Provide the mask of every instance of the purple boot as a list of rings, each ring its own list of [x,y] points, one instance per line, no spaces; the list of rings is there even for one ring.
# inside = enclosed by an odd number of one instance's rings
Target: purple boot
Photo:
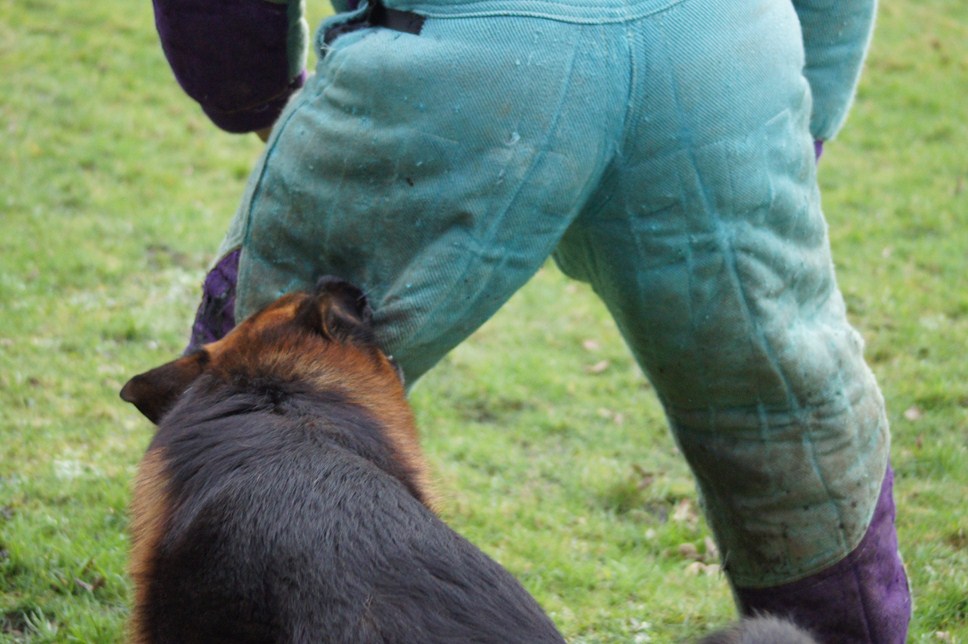
[[[234,306],[240,252],[238,248],[222,258],[208,274],[204,282],[202,300],[198,308],[193,326],[189,345],[185,350],[185,354],[198,350],[203,345],[221,339],[235,326]]]
[[[903,565],[899,554],[895,525],[895,508],[892,496],[893,471],[888,468],[871,523],[859,546],[843,560],[823,571],[795,582],[768,588],[734,589],[743,615],[766,613],[788,617],[797,624],[809,630],[822,642],[832,644],[891,644],[904,643],[911,614],[911,597]]]

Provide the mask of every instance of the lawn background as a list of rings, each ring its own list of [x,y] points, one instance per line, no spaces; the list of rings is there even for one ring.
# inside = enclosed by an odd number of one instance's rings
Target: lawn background
[[[116,396],[127,377],[171,358],[183,347],[201,279],[261,147],[255,137],[219,133],[178,89],[160,52],[148,1],[0,0],[0,363],[0,642],[111,642],[120,640],[128,607],[126,509],[134,468],[150,437],[150,425]],[[443,517],[520,577],[573,642],[679,641],[732,618],[732,604],[697,510],[691,478],[674,446],[650,387],[631,361],[607,315],[585,286],[569,282],[549,265],[491,321],[417,386],[412,398],[443,498]],[[968,276],[968,4],[962,0],[901,0],[883,5],[869,65],[846,131],[826,148],[820,174],[838,274],[854,322],[866,337],[868,358],[882,385],[893,430],[900,537],[917,604],[910,641],[968,641]],[[309,7],[318,19],[327,3],[318,0]]]

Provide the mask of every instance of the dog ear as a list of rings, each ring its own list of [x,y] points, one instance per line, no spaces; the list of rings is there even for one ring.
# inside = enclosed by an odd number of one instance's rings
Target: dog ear
[[[313,297],[301,313],[300,320],[304,326],[321,332],[327,336],[340,341],[368,342],[371,340],[370,325],[372,318],[372,311],[363,292],[358,288],[350,283],[335,277],[323,277],[317,283]]]
[[[175,402],[202,372],[208,361],[208,354],[203,350],[173,361],[132,378],[125,384],[120,393],[120,397],[125,401],[134,404],[139,411],[153,423],[157,425],[162,417],[168,412]]]

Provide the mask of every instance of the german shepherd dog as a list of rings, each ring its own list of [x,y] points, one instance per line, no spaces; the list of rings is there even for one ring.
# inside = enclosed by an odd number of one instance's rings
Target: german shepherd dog
[[[130,379],[120,394],[159,427],[139,467],[132,504],[132,545],[130,569],[136,591],[129,637],[138,643],[375,642],[564,642],[552,622],[512,575],[443,523],[429,507],[430,492],[412,416],[397,369],[376,345],[369,328],[370,311],[360,290],[336,278],[322,278],[313,292],[286,295],[249,318],[225,337],[196,352]]]

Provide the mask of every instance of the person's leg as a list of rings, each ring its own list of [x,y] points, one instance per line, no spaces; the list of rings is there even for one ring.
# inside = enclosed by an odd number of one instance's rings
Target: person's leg
[[[620,53],[598,43],[594,27],[553,20],[496,16],[480,18],[427,19],[419,35],[379,28],[347,32],[332,42],[316,72],[280,118],[231,230],[225,251],[241,246],[235,314],[238,321],[285,292],[311,286],[321,274],[333,274],[359,285],[371,301],[379,340],[404,369],[409,380],[416,379],[496,311],[541,266],[596,184],[611,149],[604,132],[621,130],[621,114],[608,115],[607,105],[626,100],[625,87],[612,87],[609,78]]]
[[[696,475],[707,516],[742,611],[770,610],[789,615],[821,637],[838,642],[902,642],[911,608],[894,535],[887,468],[889,438],[882,398],[862,355],[862,341],[850,326],[836,285],[816,183],[812,143],[807,127],[810,111],[809,89],[801,74],[803,60],[798,25],[790,4],[779,0],[745,2],[688,0],[637,25],[633,37],[638,53],[628,139],[589,205],[564,237],[555,255],[564,272],[590,282],[609,308],[636,357],[656,387],[678,443]],[[852,580],[834,591],[820,579]],[[809,599],[785,588],[814,588]]]

